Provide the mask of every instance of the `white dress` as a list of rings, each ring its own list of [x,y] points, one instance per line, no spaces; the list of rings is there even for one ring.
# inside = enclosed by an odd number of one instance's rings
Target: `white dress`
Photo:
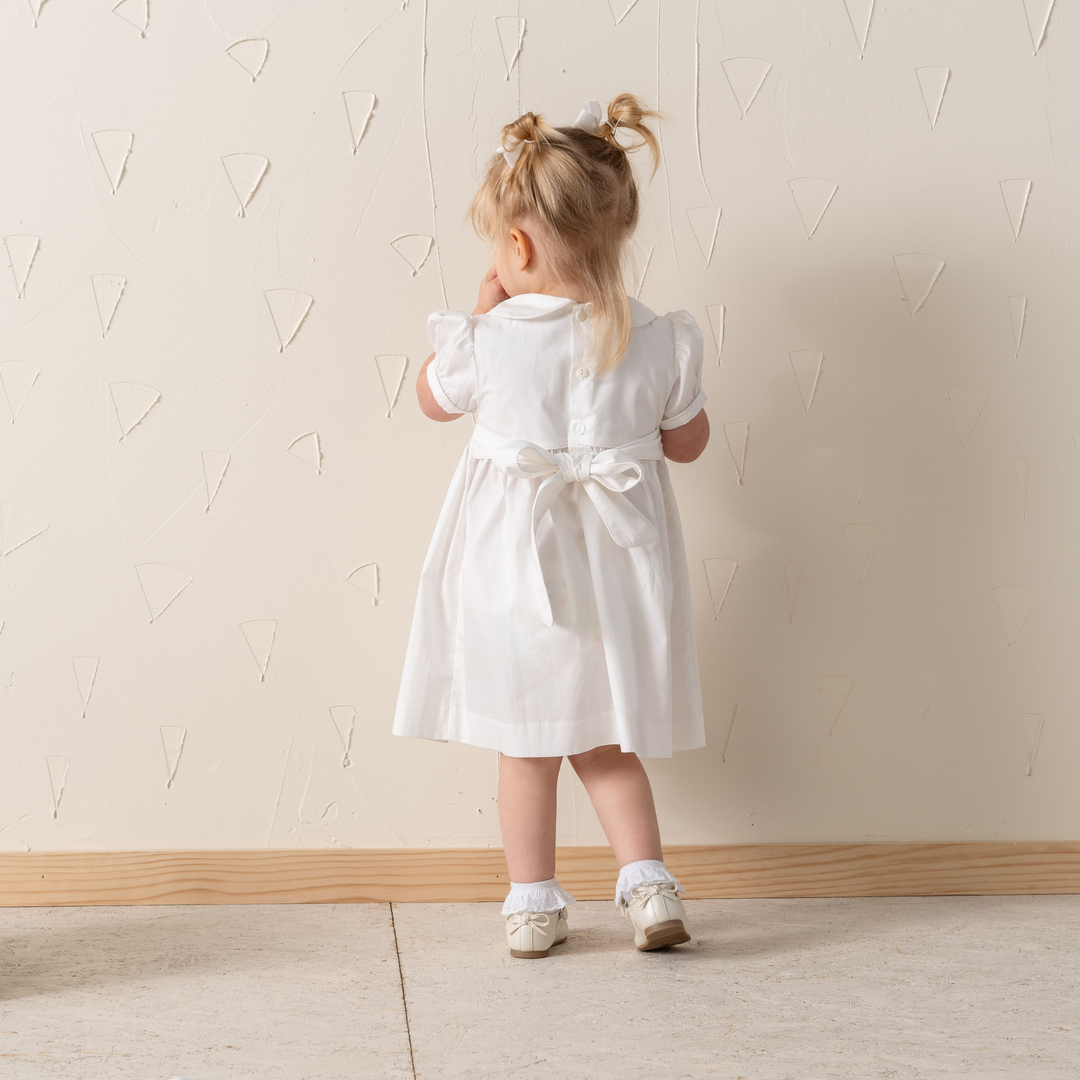
[[[597,378],[585,362],[593,305],[545,294],[525,293],[502,302],[481,316],[447,309],[430,314],[427,331],[436,355],[426,370],[433,396],[447,412],[474,412],[476,427],[452,478],[423,567],[393,725],[393,734],[466,743],[521,757],[569,755],[610,743],[645,757],[670,757],[673,751],[703,747],[705,738],[689,577],[680,518],[657,430],[680,427],[704,406],[702,333],[692,315],[681,309],[661,317],[631,297],[631,340],[618,366]]]

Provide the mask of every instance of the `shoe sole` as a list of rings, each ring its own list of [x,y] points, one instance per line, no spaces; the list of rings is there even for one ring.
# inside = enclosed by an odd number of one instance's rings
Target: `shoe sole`
[[[646,942],[636,947],[640,951],[647,951],[690,941],[691,937],[686,930],[682,920],[672,920],[656,924],[645,929]]]

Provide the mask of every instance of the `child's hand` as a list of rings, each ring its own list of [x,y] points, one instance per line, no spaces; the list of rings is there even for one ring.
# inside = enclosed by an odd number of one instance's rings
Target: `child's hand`
[[[493,307],[509,298],[509,294],[505,292],[498,278],[494,264],[485,274],[480,287],[477,305],[472,314],[482,314],[487,312]]]

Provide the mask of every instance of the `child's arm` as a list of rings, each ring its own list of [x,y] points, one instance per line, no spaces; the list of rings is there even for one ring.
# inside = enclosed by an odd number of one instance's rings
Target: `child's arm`
[[[701,409],[690,421],[680,427],[665,429],[661,429],[661,441],[665,456],[674,462],[685,463],[694,461],[703,451],[708,442],[710,434],[709,422],[705,410]]]
[[[459,418],[464,413],[448,413],[438,403],[433,396],[426,375],[426,369],[436,355],[433,351],[422,366],[418,375],[416,386],[418,399],[421,410],[427,417],[439,421],[449,421]],[[497,304],[509,298],[498,279],[495,267],[491,266],[486,273],[481,283],[478,302],[471,315],[485,314]]]
[[[450,421],[458,418],[464,413],[448,413],[438,404],[433,395],[425,373],[427,367],[435,357],[434,350],[421,367],[416,384],[417,395],[421,410],[429,418],[439,421]]]

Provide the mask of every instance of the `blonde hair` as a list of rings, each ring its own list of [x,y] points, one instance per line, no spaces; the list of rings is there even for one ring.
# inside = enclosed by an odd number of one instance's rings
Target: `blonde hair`
[[[530,225],[539,232],[541,257],[560,283],[580,289],[593,305],[593,329],[590,357],[597,360],[596,375],[614,368],[624,356],[630,339],[630,311],[623,280],[623,247],[637,226],[640,201],[628,153],[646,144],[652,155],[654,176],[661,156],[656,136],[643,120],[663,115],[646,107],[632,94],[622,92],[607,105],[607,118],[595,132],[575,127],[555,127],[530,111],[502,128],[502,146],[510,152],[520,146],[520,155],[512,166],[496,151],[467,214],[476,233],[492,245],[513,226]],[[625,147],[615,137],[619,130],[639,135],[639,140]]]

